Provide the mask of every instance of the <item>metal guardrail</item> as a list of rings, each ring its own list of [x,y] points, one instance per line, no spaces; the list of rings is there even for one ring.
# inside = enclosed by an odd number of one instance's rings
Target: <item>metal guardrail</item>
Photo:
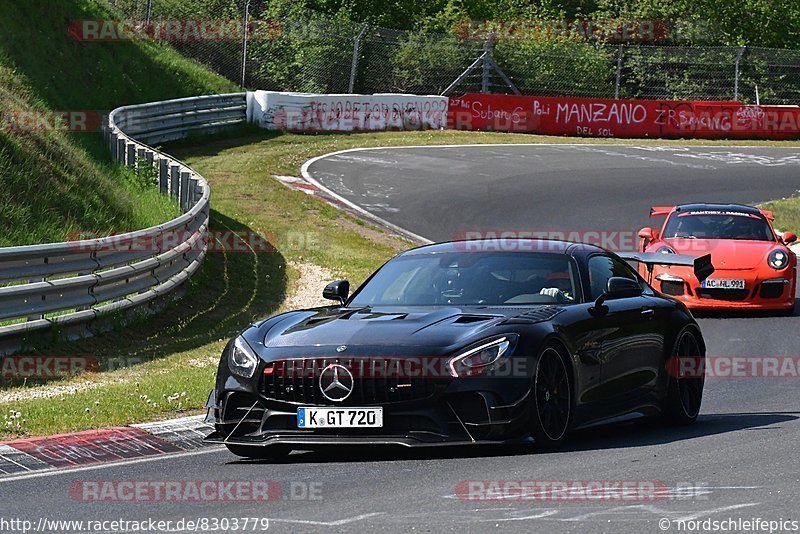
[[[158,169],[158,185],[162,193],[170,195],[180,204],[182,215],[161,225],[133,232],[102,238],[60,243],[0,248],[0,324],[10,323],[0,327],[0,354],[17,350],[24,336],[48,329],[82,325],[99,317],[141,306],[176,289],[197,271],[205,257],[208,234],[210,189],[206,180],[190,167],[150,145],[184,138],[194,133],[212,133],[244,123],[246,119],[246,101],[244,93],[189,98],[122,107],[111,112],[102,132],[112,156],[118,162],[142,173],[148,165]]]

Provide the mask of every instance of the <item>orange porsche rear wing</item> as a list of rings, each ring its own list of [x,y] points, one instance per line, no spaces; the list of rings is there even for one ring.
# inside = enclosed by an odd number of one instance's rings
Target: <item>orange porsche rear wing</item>
[[[773,221],[774,221],[774,216],[772,211],[768,210],[760,209],[761,212],[768,220]]]
[[[672,212],[675,208],[675,206],[653,206],[650,210],[650,217],[665,216]]]

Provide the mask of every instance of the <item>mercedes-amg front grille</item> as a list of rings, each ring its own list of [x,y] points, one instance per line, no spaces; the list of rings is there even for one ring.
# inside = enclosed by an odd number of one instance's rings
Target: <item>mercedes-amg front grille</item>
[[[448,378],[437,376],[428,376],[423,372],[413,375],[402,368],[402,360],[392,360],[380,358],[310,358],[279,360],[273,363],[262,376],[261,391],[266,398],[275,400],[300,404],[321,405],[363,406],[422,400],[432,397],[447,386]],[[341,365],[349,371],[353,383],[341,379],[352,390],[344,400],[334,400],[323,394],[320,377],[324,370],[334,364]]]

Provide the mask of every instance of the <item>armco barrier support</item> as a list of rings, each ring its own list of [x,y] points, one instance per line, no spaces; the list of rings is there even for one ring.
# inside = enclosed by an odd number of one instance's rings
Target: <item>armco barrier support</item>
[[[186,137],[191,134],[216,132],[245,122],[246,110],[245,93],[187,98],[118,108],[112,111],[104,131],[112,157],[121,165],[153,165],[159,170],[159,189],[166,193],[168,169],[172,169],[169,193],[181,203],[182,215],[161,225],[137,231],[109,237],[69,242],[0,248],[0,322],[11,323],[0,327],[0,355],[18,350],[24,337],[42,335],[49,340],[49,329],[79,326],[77,335],[91,334],[86,325],[98,317],[143,306],[177,288],[197,271],[205,257],[209,217],[210,188],[205,179],[187,165],[149,146]],[[176,194],[182,177],[185,184],[181,198]],[[164,243],[174,247],[162,251]],[[190,183],[194,194],[188,195]]]

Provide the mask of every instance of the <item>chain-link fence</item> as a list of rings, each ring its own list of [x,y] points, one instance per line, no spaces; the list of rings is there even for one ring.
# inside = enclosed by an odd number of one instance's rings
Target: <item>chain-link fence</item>
[[[417,94],[458,94],[468,92],[484,92],[619,98],[720,100],[738,99],[749,103],[800,104],[800,51],[745,47],[689,47],[594,43],[582,41],[509,38],[487,41],[450,35],[402,31],[318,17],[310,20],[261,20],[259,14],[264,12],[266,0],[239,0],[217,14],[237,26],[240,38],[244,27],[244,5],[249,6],[249,39],[233,38],[207,40],[190,38],[170,40],[175,48],[249,89],[337,93],[403,92]],[[181,10],[182,3],[155,0],[107,0],[121,17],[152,20],[192,18],[192,14]]]

